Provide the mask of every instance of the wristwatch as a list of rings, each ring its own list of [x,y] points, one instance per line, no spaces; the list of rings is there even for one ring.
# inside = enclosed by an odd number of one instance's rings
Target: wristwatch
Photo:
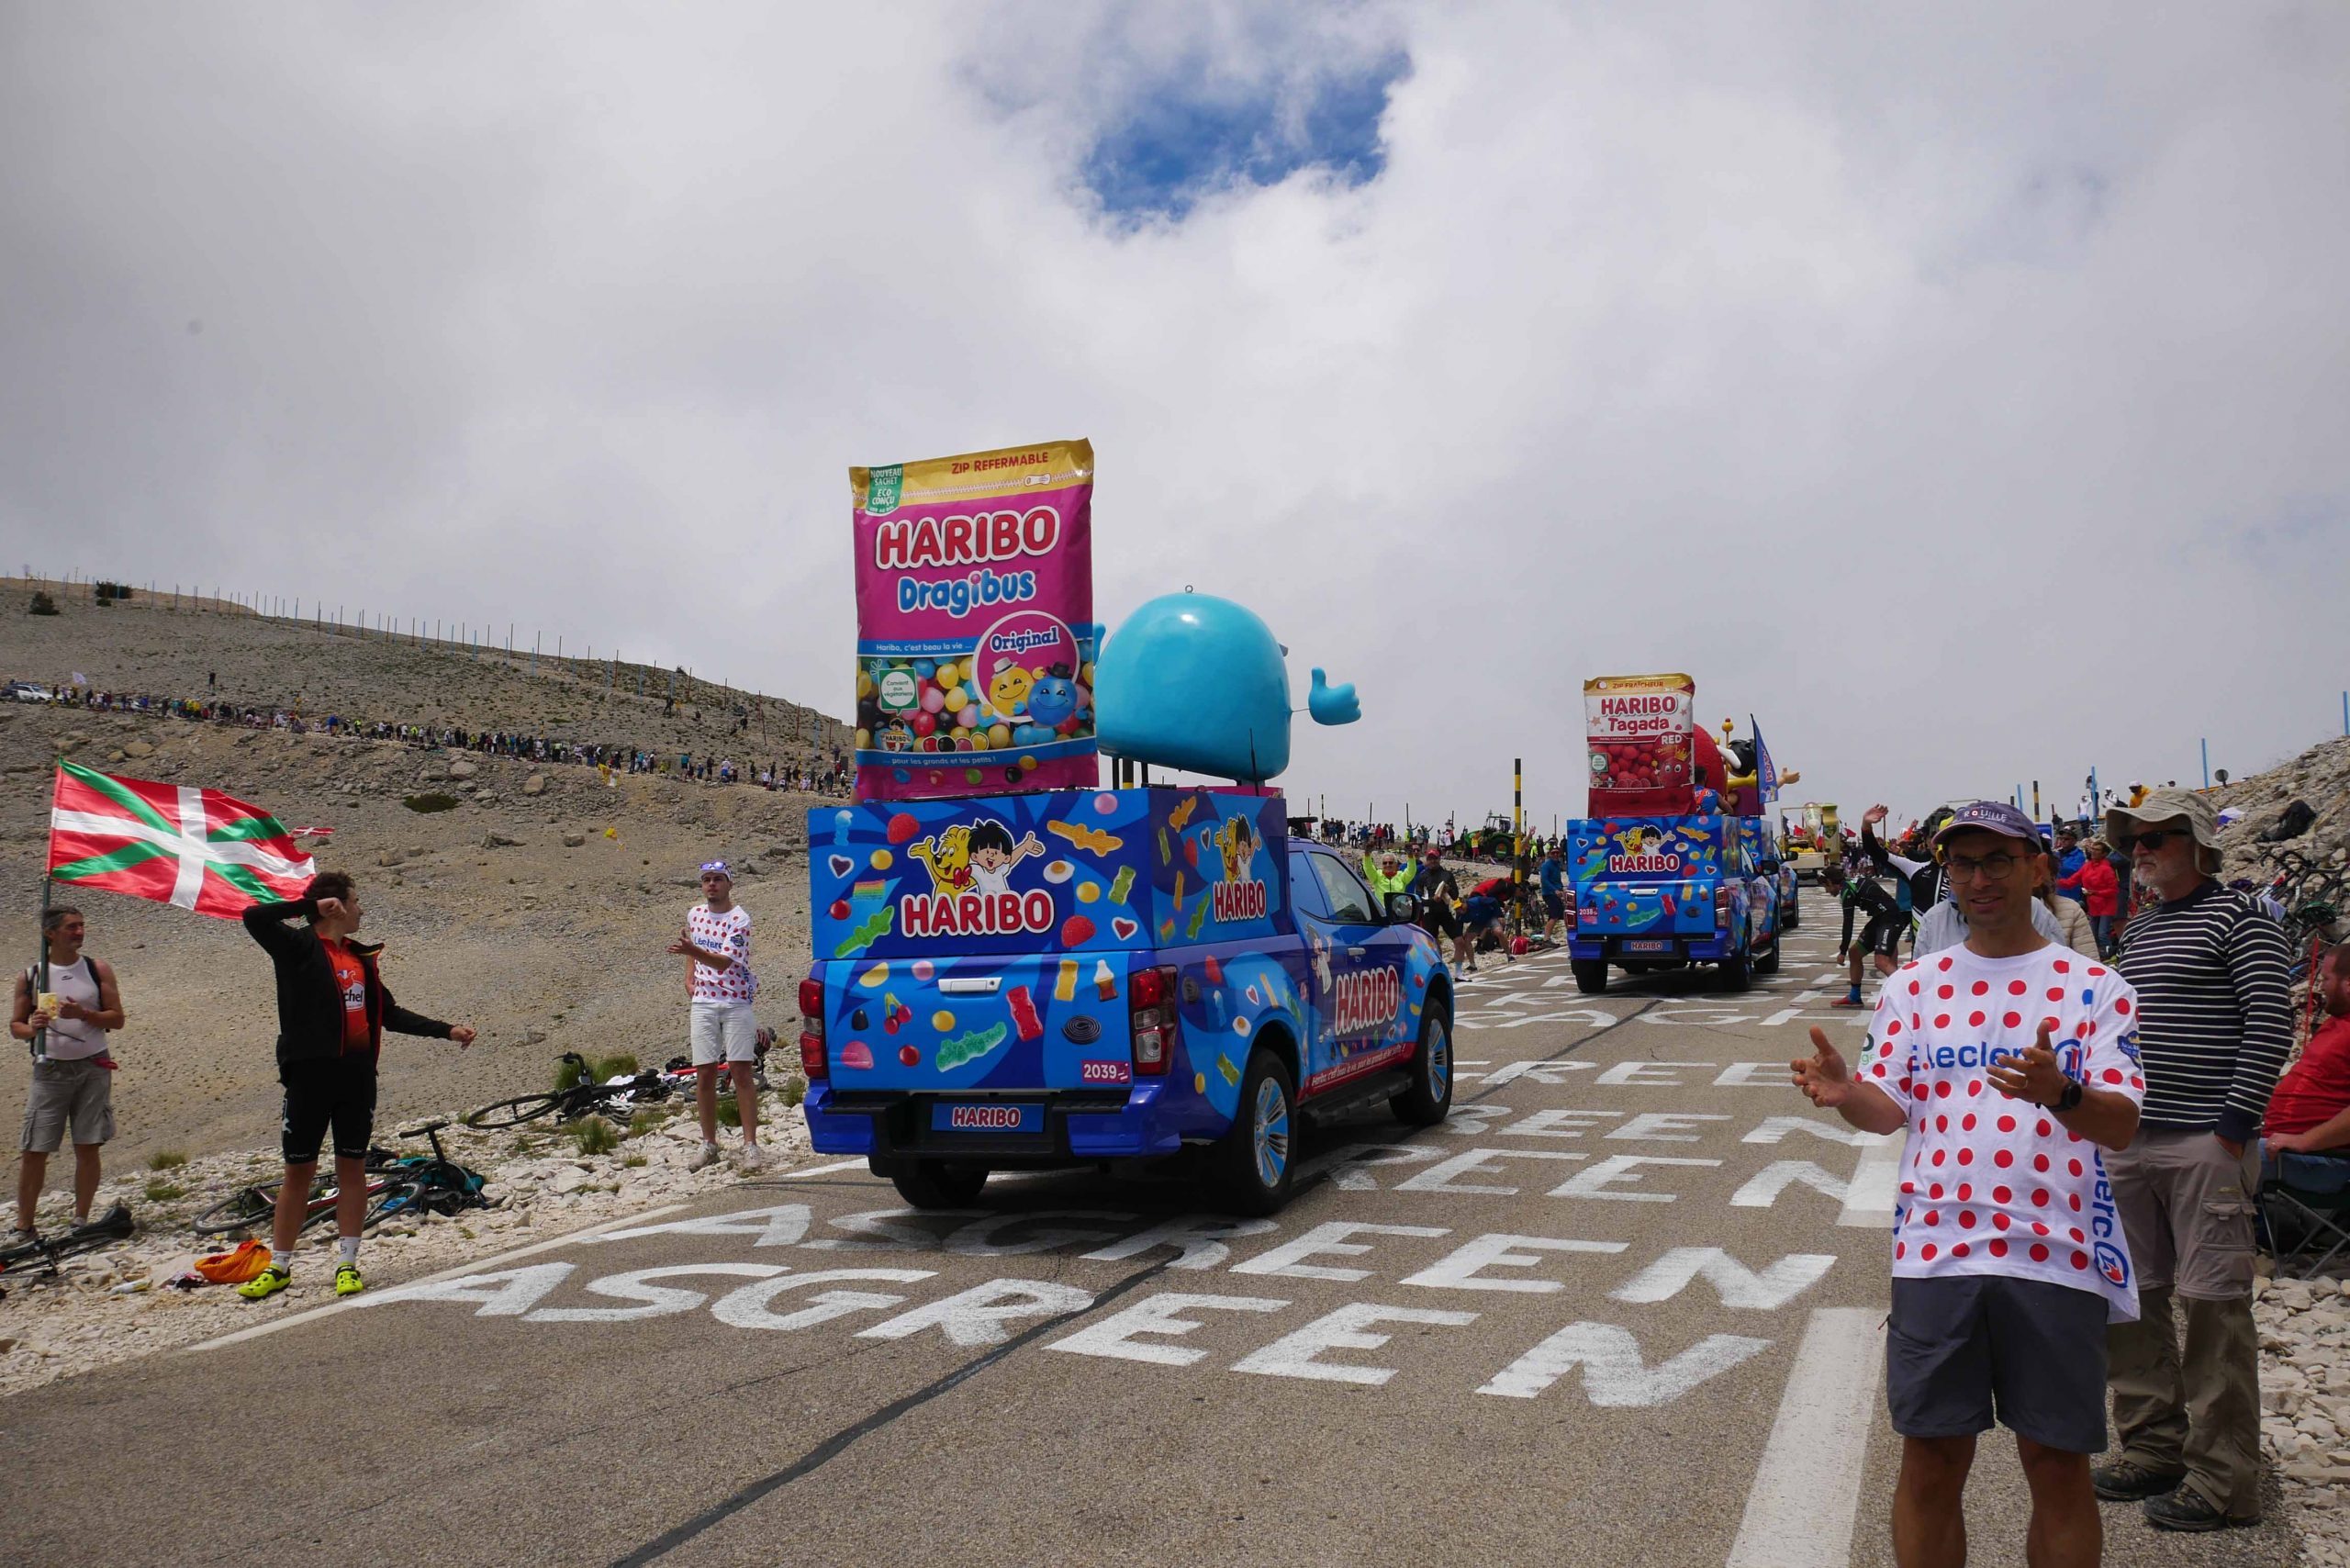
[[[2077,1080],[2067,1077],[2065,1087],[2051,1108],[2059,1113],[2066,1113],[2076,1109],[2082,1103],[2085,1092],[2084,1085]]]

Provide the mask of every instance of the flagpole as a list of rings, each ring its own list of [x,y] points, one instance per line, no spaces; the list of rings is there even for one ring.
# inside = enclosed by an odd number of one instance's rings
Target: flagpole
[[[45,840],[39,906],[39,943],[34,1001],[35,1011],[39,1009],[40,993],[46,992],[50,981],[49,959],[49,931],[47,920],[54,879],[50,876],[49,842],[53,839],[58,782],[62,776],[62,756],[52,767],[52,822],[50,834]],[[45,1027],[36,1030],[32,1042],[32,1055],[36,1065],[46,1059],[46,1031]]]

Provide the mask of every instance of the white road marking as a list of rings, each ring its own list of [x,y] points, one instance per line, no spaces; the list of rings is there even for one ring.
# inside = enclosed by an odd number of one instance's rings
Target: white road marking
[[[638,1224],[687,1207],[682,1204],[675,1204],[616,1218],[486,1259],[464,1262],[408,1283],[421,1285],[487,1271],[509,1261],[592,1238],[608,1229]],[[391,1297],[372,1297],[363,1294],[271,1320],[188,1347],[177,1353],[187,1354],[222,1348],[330,1315],[364,1307]]]
[[[1863,1147],[1844,1205],[1837,1222],[1841,1226],[1890,1227],[1897,1193],[1899,1173],[1906,1145],[1906,1134],[1894,1134],[1873,1139]]]
[[[1876,1308],[1829,1308],[1811,1311],[1725,1568],[1844,1568],[1849,1562],[1868,1439],[1874,1422],[1883,1355],[1883,1313]]]
[[[772,1179],[783,1181],[804,1179],[852,1170],[866,1170],[868,1167],[866,1159],[859,1159],[832,1163],[779,1175]]]

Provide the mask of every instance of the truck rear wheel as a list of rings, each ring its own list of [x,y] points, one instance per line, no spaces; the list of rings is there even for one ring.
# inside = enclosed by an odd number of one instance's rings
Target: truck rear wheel
[[[1796,891],[1791,892],[1785,902],[1784,929],[1792,930],[1800,928],[1800,882]]]
[[[901,1162],[892,1168],[890,1177],[902,1198],[912,1206],[920,1209],[953,1208],[966,1206],[978,1198],[990,1173],[987,1167],[927,1158]]]
[[[1722,989],[1736,991],[1742,991],[1750,987],[1753,965],[1751,952],[1742,950],[1733,958],[1723,961],[1718,968]]]
[[[1770,975],[1778,973],[1781,966],[1782,936],[1774,933],[1774,939],[1766,956],[1753,962],[1753,969],[1756,974]]]
[[[1396,1117],[1406,1126],[1424,1127],[1440,1124],[1448,1115],[1454,1090],[1449,1018],[1431,1004],[1425,1009],[1409,1086],[1388,1103]]]
[[[1252,1051],[1241,1080],[1239,1099],[1232,1125],[1213,1149],[1215,1181],[1226,1208],[1236,1214],[1258,1217],[1278,1212],[1286,1203],[1293,1181],[1292,1137],[1296,1124],[1293,1084],[1287,1065],[1270,1050],[1259,1047]]]
[[[1582,994],[1602,994],[1606,991],[1608,966],[1605,960],[1571,960],[1571,969],[1577,991]]]

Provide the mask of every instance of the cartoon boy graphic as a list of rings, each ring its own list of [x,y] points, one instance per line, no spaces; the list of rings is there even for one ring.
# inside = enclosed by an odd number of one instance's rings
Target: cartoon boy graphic
[[[1225,882],[1237,883],[1248,879],[1248,872],[1258,847],[1252,825],[1243,817],[1236,816],[1226,820],[1214,838],[1221,853]]]
[[[990,895],[1010,892],[1010,872],[1024,859],[1045,853],[1045,846],[1030,832],[1015,846],[1007,828],[994,820],[980,820],[970,826],[968,842],[970,876],[978,892]]]

